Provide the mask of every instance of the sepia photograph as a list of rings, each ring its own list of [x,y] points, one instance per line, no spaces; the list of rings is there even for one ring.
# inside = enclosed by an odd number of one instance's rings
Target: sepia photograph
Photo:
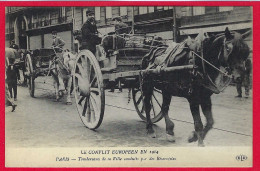
[[[253,23],[253,6],[122,6],[114,4],[110,6],[66,6],[58,6],[5,6],[5,13],[5,167],[171,167],[252,167],[253,159]]]

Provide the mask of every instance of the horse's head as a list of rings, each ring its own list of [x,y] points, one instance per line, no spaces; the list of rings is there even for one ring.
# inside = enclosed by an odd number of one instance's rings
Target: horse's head
[[[243,39],[243,35],[240,34],[236,32],[232,33],[226,27],[225,33],[225,37],[223,43],[223,56],[222,54],[221,62],[225,64],[230,70],[232,73],[235,82],[240,81],[241,81],[245,71],[245,68],[244,63],[248,57],[250,51],[248,46]]]
[[[226,68],[228,72],[234,76],[235,80],[239,79],[243,76],[244,68],[244,61],[248,58],[249,52],[249,48],[248,46],[243,39],[243,35],[240,34],[236,32],[230,32],[228,28],[226,28],[225,33],[217,36],[212,36],[203,40],[203,51],[205,58],[208,58],[215,66],[219,68],[221,67]]]

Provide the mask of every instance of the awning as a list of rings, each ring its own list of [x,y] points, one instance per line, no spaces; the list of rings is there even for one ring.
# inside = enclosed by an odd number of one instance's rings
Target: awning
[[[243,23],[229,24],[225,24],[217,26],[202,27],[198,28],[190,28],[184,29],[186,28],[180,28],[180,35],[184,35],[197,34],[202,31],[205,32],[223,32],[227,26],[229,29],[230,30],[238,30],[252,28],[252,24],[251,22],[249,23]]]

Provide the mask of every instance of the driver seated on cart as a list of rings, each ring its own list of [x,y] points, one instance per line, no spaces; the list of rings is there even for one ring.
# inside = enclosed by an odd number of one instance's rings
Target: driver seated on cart
[[[83,25],[81,29],[82,39],[80,50],[84,49],[88,49],[89,50],[95,55],[96,51],[96,45],[99,45],[101,43],[101,39],[98,35],[98,32],[96,24],[94,11],[86,11],[86,14],[87,20]]]
[[[129,27],[131,30],[131,26],[130,28],[126,23],[122,22],[122,18],[121,16],[117,16],[113,18],[115,29],[115,34],[119,35],[120,34],[129,34],[130,30],[129,32]]]

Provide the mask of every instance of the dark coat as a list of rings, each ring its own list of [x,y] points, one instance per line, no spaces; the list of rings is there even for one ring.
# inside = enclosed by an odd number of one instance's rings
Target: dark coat
[[[17,84],[17,79],[20,80],[20,76],[18,67],[15,65],[10,65],[7,67],[6,74],[7,78],[6,79],[6,83],[9,84]]]
[[[82,47],[79,49],[87,49],[91,51],[91,52],[95,54],[96,49],[96,45],[97,45],[101,43],[101,38],[97,35],[98,33],[96,24],[92,24],[88,21],[86,21],[83,25],[81,29],[82,35]]]

